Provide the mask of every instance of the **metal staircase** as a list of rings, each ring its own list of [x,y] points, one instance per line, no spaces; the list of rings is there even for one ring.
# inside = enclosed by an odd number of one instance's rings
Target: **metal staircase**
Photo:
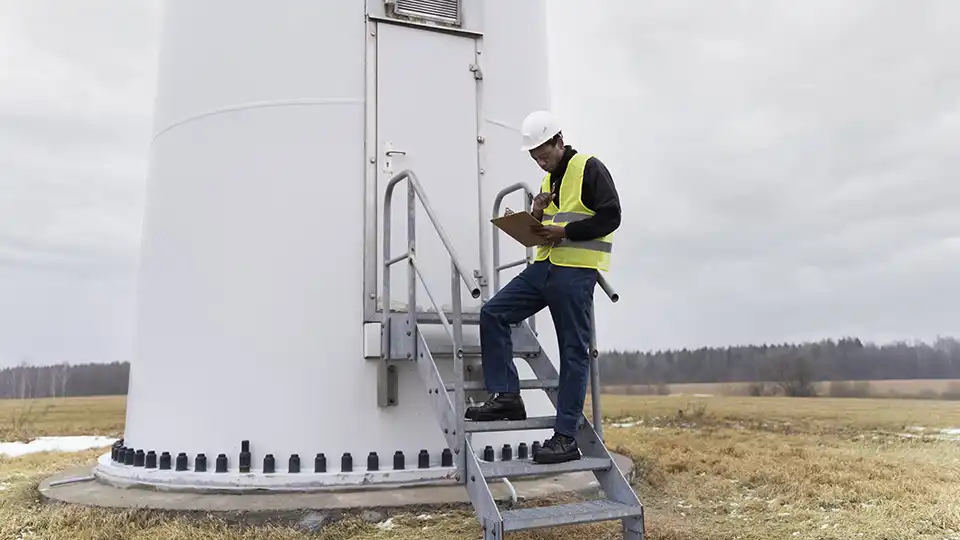
[[[621,520],[624,540],[642,540],[644,536],[644,508],[602,440],[596,342],[595,333],[591,341],[591,385],[594,423],[582,415],[576,440],[583,456],[579,460],[557,464],[537,464],[529,458],[500,461],[486,461],[479,459],[471,440],[472,433],[553,428],[555,417],[535,417],[520,421],[479,422],[465,421],[466,392],[485,390],[477,374],[465,380],[464,360],[479,360],[479,348],[464,345],[463,326],[480,324],[477,314],[464,313],[460,301],[461,287],[465,285],[473,298],[479,298],[482,292],[475,280],[463,267],[450,241],[440,224],[415,174],[405,169],[387,183],[384,206],[381,349],[378,389],[378,400],[381,406],[396,406],[398,401],[395,364],[413,361],[426,387],[430,403],[454,457],[457,481],[465,485],[483,531],[483,540],[502,540],[508,532],[611,520]],[[496,479],[551,475],[590,470],[595,476],[605,497],[599,500],[525,509],[501,510],[492,496],[488,482]],[[416,257],[415,225],[416,203],[418,198],[450,256],[452,308],[449,312],[441,309],[423,279]],[[556,407],[559,374],[538,341],[533,317],[512,329],[515,357],[525,359],[536,378],[521,381],[521,389],[543,390]],[[391,205],[394,188],[403,180],[407,180],[407,252],[395,257],[391,256]],[[390,290],[391,267],[402,261],[408,261],[407,309],[393,311]],[[494,288],[499,290],[499,272],[531,260],[529,247],[526,259],[501,266],[499,260],[498,231],[494,231]],[[423,329],[440,324],[451,346],[430,348]],[[497,195],[493,216],[497,216],[504,195],[521,189],[525,192],[528,210],[533,195],[525,184],[514,184]],[[418,311],[416,297],[418,276],[435,311]],[[444,381],[436,360],[445,357],[453,360],[453,380]],[[617,301],[617,295],[601,276],[599,284],[612,301]]]

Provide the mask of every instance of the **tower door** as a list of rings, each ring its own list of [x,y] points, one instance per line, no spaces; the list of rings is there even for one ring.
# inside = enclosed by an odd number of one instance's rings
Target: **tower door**
[[[477,81],[471,67],[476,61],[476,46],[474,38],[382,22],[377,29],[377,58],[376,105],[378,204],[378,283],[382,283],[384,198],[386,186],[393,176],[408,169],[414,172],[428,200],[464,266],[470,272],[480,268],[478,144],[477,113],[478,106]],[[416,262],[432,295],[445,311],[450,309],[452,296],[449,257],[419,199],[416,203]],[[391,258],[407,250],[407,181],[402,181],[394,187],[391,208]],[[391,299],[395,305],[407,302],[407,263],[401,262],[392,266]],[[418,284],[417,303],[420,310],[433,310],[422,286]],[[479,303],[465,289],[460,292],[464,308],[478,309]]]

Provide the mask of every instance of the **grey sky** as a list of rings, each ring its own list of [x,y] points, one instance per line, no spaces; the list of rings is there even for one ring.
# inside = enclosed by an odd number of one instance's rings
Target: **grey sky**
[[[567,121],[569,142],[604,159],[616,178],[625,209],[611,276],[624,298],[617,306],[601,306],[600,337],[602,347],[653,348],[814,339],[851,334],[880,341],[959,333],[960,310],[955,276],[960,262],[960,181],[960,46],[960,3],[949,0],[905,3],[900,1],[601,1],[584,10],[579,0],[550,0],[555,102]],[[104,360],[129,359],[137,254],[154,87],[159,1],[0,0],[0,363]]]
[[[25,360],[35,363],[125,360],[129,358],[135,276],[154,85],[159,3],[155,0],[131,2],[96,0],[0,0],[0,366]]]

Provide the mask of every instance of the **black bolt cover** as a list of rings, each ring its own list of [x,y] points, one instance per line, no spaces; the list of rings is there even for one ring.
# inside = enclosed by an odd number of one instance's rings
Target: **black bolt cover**
[[[241,442],[241,451],[239,457],[239,471],[242,473],[249,473],[251,465],[251,454],[249,450],[250,445],[249,441],[245,440]]]
[[[528,448],[526,442],[521,442],[518,446],[517,459],[524,460],[522,459],[527,459],[528,455]]]

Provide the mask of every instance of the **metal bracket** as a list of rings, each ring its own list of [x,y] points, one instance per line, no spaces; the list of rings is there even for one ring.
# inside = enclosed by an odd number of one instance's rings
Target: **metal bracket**
[[[487,279],[483,274],[481,270],[475,269],[473,272],[473,277],[477,280],[479,287],[486,287],[487,283],[488,283]]]
[[[415,332],[417,332],[416,328],[409,328],[409,319],[406,313],[391,313],[388,320],[388,339],[389,349],[384,353],[382,353],[382,358],[387,361],[413,361],[416,357],[416,341]]]
[[[411,330],[407,328],[409,320],[405,313],[390,313],[386,326],[381,326],[381,332],[387,332],[386,339],[382,339],[380,343],[387,343],[387,348],[381,347],[381,356],[378,366],[377,388],[378,398],[378,407],[392,407],[398,405],[399,398],[398,369],[397,362],[415,361],[416,355],[416,328]]]
[[[623,538],[626,540],[643,540],[646,538],[645,531],[645,521],[643,513],[639,514],[641,515],[628,518],[622,519],[622,528]]]
[[[482,70],[479,66],[478,64],[471,64],[469,68],[471,72],[473,72],[476,80],[483,80],[483,74]]]
[[[485,516],[482,518],[483,536],[483,540],[504,540],[503,522]]]
[[[378,365],[378,381],[377,385],[378,395],[378,407],[390,407],[397,406],[399,390],[397,370],[397,366],[385,360],[381,360]]]

